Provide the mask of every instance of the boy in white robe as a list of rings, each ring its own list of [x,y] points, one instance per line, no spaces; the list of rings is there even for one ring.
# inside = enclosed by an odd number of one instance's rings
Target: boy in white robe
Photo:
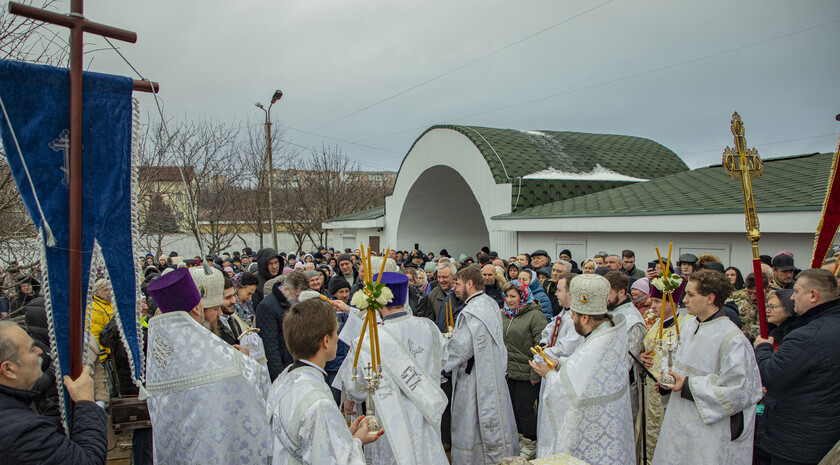
[[[673,371],[667,371],[677,380],[672,386],[660,386],[660,392],[666,395],[665,415],[653,460],[654,465],[714,463],[733,465],[749,465],[752,461],[753,439],[756,405],[762,396],[762,387],[756,359],[750,343],[738,327],[729,320],[721,307],[732,291],[732,284],[723,274],[712,270],[700,270],[693,273],[686,287],[684,300],[688,314],[695,316],[680,327],[680,343],[675,354]],[[663,371],[668,370],[663,360]]]
[[[368,419],[360,416],[349,429],[335,402],[330,388],[326,382],[325,364],[336,356],[338,336],[338,323],[332,306],[319,300],[307,300],[292,307],[283,318],[283,331],[286,336],[286,345],[296,361],[282,372],[273,383],[267,403],[267,409],[272,433],[274,465],[294,464],[321,465],[339,464],[364,465],[366,461],[361,446],[374,441],[385,432],[368,432]]]

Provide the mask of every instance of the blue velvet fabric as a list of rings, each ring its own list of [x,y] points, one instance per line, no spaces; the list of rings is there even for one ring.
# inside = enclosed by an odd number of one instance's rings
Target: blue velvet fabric
[[[42,229],[42,221],[9,128],[10,123],[17,137],[45,216],[56,239],[56,247],[45,247],[57,353],[62,373],[69,374],[68,248],[69,244],[68,218],[69,190],[66,184],[64,168],[65,156],[59,145],[61,133],[69,129],[69,73],[67,69],[0,60],[0,92],[9,116],[9,122],[0,114],[0,136],[16,183],[28,212],[37,227]],[[98,241],[110,276],[117,310],[129,346],[129,355],[135,362],[135,377],[141,374],[140,349],[137,340],[135,269],[132,239],[131,192],[131,152],[132,82],[131,78],[93,73],[83,73],[83,132],[82,136],[83,206],[82,232],[83,268],[82,284],[87,290],[94,238]]]

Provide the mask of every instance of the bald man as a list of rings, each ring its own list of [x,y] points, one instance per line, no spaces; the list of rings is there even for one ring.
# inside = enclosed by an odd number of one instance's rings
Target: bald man
[[[497,278],[495,266],[491,264],[487,264],[481,268],[481,273],[483,278],[486,294],[494,299],[499,306],[500,310],[504,305],[504,295],[497,281]]]

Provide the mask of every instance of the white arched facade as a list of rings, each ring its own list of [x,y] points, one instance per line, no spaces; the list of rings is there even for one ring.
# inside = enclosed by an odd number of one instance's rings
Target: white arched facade
[[[385,198],[385,224],[382,244],[401,250],[412,250],[416,242],[424,252],[433,251],[436,255],[443,247],[456,259],[461,252],[472,256],[483,246],[489,246],[501,254],[512,253],[515,246],[514,233],[494,231],[491,217],[511,212],[511,183],[497,184],[484,156],[468,137],[454,129],[434,128],[420,137],[406,156],[400,169],[392,195]]]

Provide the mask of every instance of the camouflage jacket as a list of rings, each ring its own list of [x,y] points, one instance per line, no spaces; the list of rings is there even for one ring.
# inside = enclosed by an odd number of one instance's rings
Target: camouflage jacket
[[[739,316],[742,322],[742,331],[751,343],[759,333],[759,325],[757,313],[757,304],[750,300],[745,289],[740,289],[732,293],[727,301],[733,301],[738,308]]]

